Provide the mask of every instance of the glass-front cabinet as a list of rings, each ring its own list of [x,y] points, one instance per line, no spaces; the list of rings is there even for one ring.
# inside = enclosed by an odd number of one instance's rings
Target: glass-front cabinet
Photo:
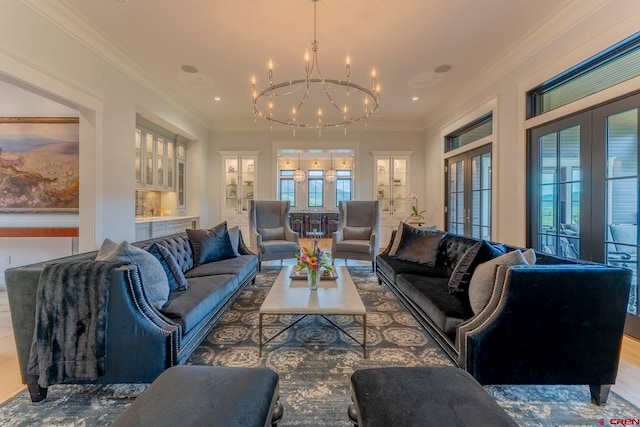
[[[407,198],[410,193],[409,181],[410,177],[409,172],[410,157],[414,152],[372,152],[374,159],[374,191],[373,198],[378,200],[380,208],[381,247],[385,247],[390,239],[392,230],[396,229],[399,222],[406,218],[410,213],[410,206],[407,202]]]
[[[179,215],[186,215],[186,144],[182,142],[178,142],[176,146],[176,207],[177,205],[176,214]]]
[[[137,127],[135,134],[135,167],[136,187],[142,189],[166,191],[174,191],[175,180],[174,175],[175,167],[175,141],[166,138],[155,134],[141,127]]]
[[[223,170],[223,176],[222,180],[224,188],[222,192],[223,200],[222,206],[224,210],[223,216],[227,222],[229,227],[236,226],[240,227],[245,243],[249,243],[249,235],[248,218],[251,200],[253,201],[256,187],[257,169],[257,157],[260,152],[235,152],[221,151]]]

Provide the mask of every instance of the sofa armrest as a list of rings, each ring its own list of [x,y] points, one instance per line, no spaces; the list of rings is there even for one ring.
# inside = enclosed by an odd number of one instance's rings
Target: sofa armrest
[[[381,255],[388,255],[390,251],[394,241],[395,237],[397,233],[397,229],[393,230],[392,231],[391,236],[389,241],[387,245],[384,250],[379,254]]]
[[[458,363],[483,384],[613,384],[616,378],[619,352],[623,333],[632,272],[626,269],[607,266],[582,264],[570,265],[548,265],[499,267],[490,299],[484,309],[471,319],[458,327],[457,335]]]
[[[129,265],[114,269],[111,280],[108,310],[106,374],[96,382],[106,383],[129,382],[150,382],[166,368],[177,362],[177,357],[180,347],[180,326],[170,321],[149,304],[143,291],[136,266]],[[14,333],[23,382],[30,385],[37,384],[37,377],[28,374],[27,369],[35,325],[36,295],[40,274],[43,268],[42,264],[6,270],[7,289]]]
[[[288,223],[285,223],[284,229],[285,233],[285,240],[294,242],[298,244],[299,244],[299,233],[292,230],[289,225]]]
[[[133,265],[127,265],[114,270],[110,292],[107,340],[107,365],[106,382],[144,382],[151,381],[167,368],[177,364],[180,347],[181,327],[160,313],[148,301],[144,292],[137,267]]]
[[[256,255],[249,248],[244,241],[241,230],[239,230],[238,253],[241,255]]]

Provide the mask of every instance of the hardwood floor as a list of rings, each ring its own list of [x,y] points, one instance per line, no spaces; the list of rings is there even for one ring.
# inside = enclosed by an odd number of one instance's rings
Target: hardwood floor
[[[25,388],[21,381],[11,323],[6,289],[0,287],[0,404]],[[640,341],[626,336],[623,340],[618,374],[616,384],[611,388],[614,392],[640,408]],[[331,244],[330,239],[321,239],[320,244],[321,248],[329,248]],[[301,244],[307,245],[311,243],[311,239],[302,239]]]
[[[22,383],[19,371],[19,367],[10,316],[7,294],[6,289],[0,287],[0,403],[5,401],[25,388]]]

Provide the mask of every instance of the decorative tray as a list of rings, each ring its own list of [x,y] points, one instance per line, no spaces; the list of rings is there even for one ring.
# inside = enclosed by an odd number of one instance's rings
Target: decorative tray
[[[293,280],[307,280],[307,270],[299,270],[294,268],[291,273],[289,277]],[[321,270],[321,280],[336,280],[338,276],[336,271]]]

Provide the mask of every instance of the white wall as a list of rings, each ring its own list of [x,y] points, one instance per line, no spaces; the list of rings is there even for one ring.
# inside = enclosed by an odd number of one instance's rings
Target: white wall
[[[191,140],[188,149],[188,194],[189,214],[208,216],[210,205],[206,199],[206,186],[208,142],[207,123],[201,118],[172,101],[171,97],[147,82],[143,84],[113,66],[115,60],[102,55],[82,42],[83,34],[73,37],[74,27],[63,30],[19,0],[1,0],[0,22],[0,80],[22,87],[78,111],[80,118],[80,229],[79,250],[84,251],[98,247],[106,236],[116,240],[135,239],[134,208],[135,204],[134,149],[133,140],[136,112],[144,112]],[[14,91],[0,85],[0,99],[9,98]],[[15,114],[28,114],[22,109]]]
[[[295,138],[290,130],[269,132],[239,132],[235,131],[210,133],[209,167],[210,173],[207,179],[209,184],[208,195],[213,207],[206,225],[213,225],[221,221],[222,213],[222,158],[218,151],[259,151],[255,199],[276,199],[276,177],[277,163],[276,152],[277,148],[308,149],[319,149],[330,150],[338,148],[349,148],[355,150],[355,176],[357,183],[354,190],[356,199],[364,200],[373,198],[373,160],[372,151],[412,151],[410,170],[410,188],[418,194],[419,200],[423,201],[425,176],[422,162],[424,157],[422,132],[416,131],[352,131],[348,131],[346,137],[343,131],[329,132],[323,131],[321,139],[314,131],[297,131]]]
[[[521,246],[526,244],[526,144],[525,95],[526,91],[638,31],[640,19],[640,1],[601,1],[589,0],[570,3],[564,14],[542,28],[506,55],[502,61],[450,97],[429,120],[425,136],[426,145],[425,156],[427,175],[427,199],[438,202],[437,216],[428,219],[444,227],[444,176],[443,131],[453,123],[491,101],[495,100],[493,154],[494,204],[493,239],[499,241]],[[640,90],[640,83],[626,86],[629,91]],[[563,111],[571,112],[571,106]]]

